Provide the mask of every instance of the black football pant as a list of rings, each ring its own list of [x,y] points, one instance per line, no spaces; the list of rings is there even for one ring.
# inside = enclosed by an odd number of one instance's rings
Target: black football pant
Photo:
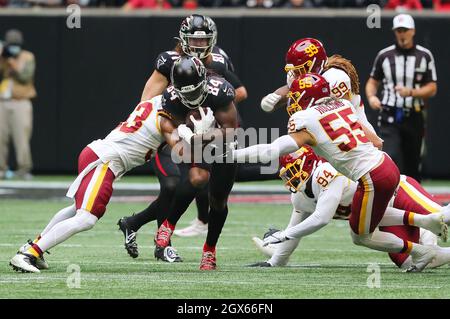
[[[226,164],[213,163],[210,169],[210,178],[208,186],[209,194],[209,215],[208,232],[206,240],[206,244],[210,246],[215,246],[218,240],[228,214],[228,206],[227,204],[229,195],[233,186],[238,165],[234,163]],[[187,209],[189,205],[201,189],[197,189],[190,183],[189,179],[183,179],[180,183],[170,207],[168,220],[171,224],[176,225],[178,221]]]
[[[404,118],[402,123],[388,123],[384,121],[379,122],[379,136],[384,140],[383,149],[393,160],[399,168],[401,173],[405,175],[410,176],[419,181],[421,180],[420,166],[421,162],[421,151],[424,134],[424,119],[422,113],[412,112],[409,116]]]
[[[151,162],[156,176],[157,176],[160,184],[160,192],[157,198],[146,208],[142,211],[134,215],[127,218],[127,223],[134,231],[138,231],[141,227],[149,222],[157,220],[158,228],[168,216],[170,207],[174,198],[176,192],[179,187],[184,187],[188,179],[189,164],[176,164],[172,161],[170,153],[171,148],[166,145],[158,151],[155,157]],[[208,213],[209,209],[208,190],[206,186],[205,188],[192,190],[198,195],[196,199],[199,214],[199,219],[206,223],[208,222]]]

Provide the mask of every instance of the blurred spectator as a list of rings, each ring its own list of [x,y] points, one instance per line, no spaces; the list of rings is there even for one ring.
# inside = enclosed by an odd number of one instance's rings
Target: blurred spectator
[[[188,9],[192,10],[197,8],[198,6],[198,1],[196,0],[183,0],[183,5],[181,6],[185,9]]]
[[[130,0],[122,7],[124,10],[143,9],[171,9],[172,7],[168,0]]]
[[[244,4],[245,0],[199,0],[199,6],[206,7],[232,7],[241,6]]]
[[[288,0],[283,6],[283,7],[292,8],[301,8],[303,7],[308,8],[315,7],[317,6],[314,0]]]
[[[384,6],[385,9],[406,10],[422,10],[423,8],[422,4],[420,0],[389,0],[385,7]]]
[[[274,4],[272,0],[247,0],[246,5],[249,8],[270,8],[274,6]]]
[[[450,11],[450,0],[433,0],[434,9],[438,11]]]
[[[32,160],[30,146],[30,141],[32,133],[32,126],[33,118],[32,105],[30,100],[36,96],[36,91],[33,83],[35,68],[35,59],[33,53],[22,49],[23,43],[23,36],[20,30],[11,29],[7,31],[5,35],[5,41],[2,47],[0,61],[0,178],[4,178],[8,165],[8,155],[10,138],[11,136],[14,146],[16,155],[17,169],[16,176],[23,179],[31,179]]]

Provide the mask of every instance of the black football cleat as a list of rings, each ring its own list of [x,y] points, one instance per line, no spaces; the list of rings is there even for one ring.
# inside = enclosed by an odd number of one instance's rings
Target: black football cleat
[[[178,255],[177,250],[170,246],[163,247],[159,246],[155,247],[154,255],[157,260],[162,260],[162,261],[171,263],[176,262],[181,262],[184,260]]]
[[[251,264],[246,267],[272,267],[272,265],[268,262],[256,262],[258,263]]]
[[[139,254],[138,251],[138,246],[136,240],[137,233],[129,227],[129,226],[126,221],[126,217],[123,217],[118,221],[117,225],[118,225],[120,230],[123,232],[125,239],[124,245],[127,252],[132,258],[137,258]]]

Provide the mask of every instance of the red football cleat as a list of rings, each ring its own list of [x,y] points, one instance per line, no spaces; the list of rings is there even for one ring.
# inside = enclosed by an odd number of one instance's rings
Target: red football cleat
[[[165,225],[165,223],[163,223],[158,230],[155,241],[156,241],[156,245],[163,248],[169,246],[171,237],[173,232],[173,230]]]
[[[215,270],[216,268],[216,258],[215,253],[214,253],[210,251],[204,251],[202,257],[202,258],[200,266],[200,270]]]

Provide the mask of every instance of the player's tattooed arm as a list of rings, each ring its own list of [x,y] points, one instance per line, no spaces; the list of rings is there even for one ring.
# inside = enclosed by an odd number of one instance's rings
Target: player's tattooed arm
[[[160,94],[166,89],[169,84],[168,80],[167,79],[163,74],[156,70],[154,70],[154,71],[146,83],[141,97],[141,101],[148,100]]]
[[[163,135],[166,142],[169,146],[174,147],[180,140],[180,138],[176,130],[176,127],[173,121],[165,117],[161,116],[160,117],[160,128],[162,135]]]

